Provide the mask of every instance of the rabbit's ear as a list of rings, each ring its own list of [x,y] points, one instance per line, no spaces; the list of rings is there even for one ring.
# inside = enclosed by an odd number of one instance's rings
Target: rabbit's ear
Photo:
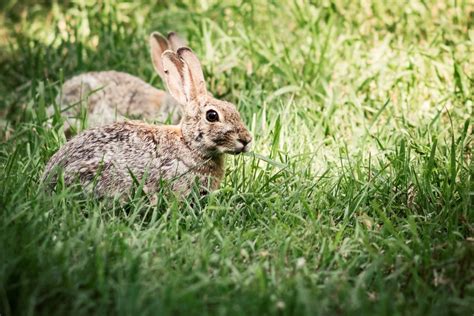
[[[168,90],[172,96],[182,104],[187,104],[191,100],[192,96],[192,81],[188,65],[183,61],[180,57],[170,50],[167,50],[162,54],[163,66],[165,76],[165,80],[167,85]]]
[[[182,47],[186,47],[187,45],[187,43],[175,32],[170,32],[169,34],[168,32],[167,38],[170,45],[170,49],[171,49],[175,52],[177,52],[178,49]]]
[[[166,78],[165,77],[163,66],[162,55],[169,48],[169,44],[167,39],[162,35],[158,32],[153,32],[150,36],[149,40],[150,44],[150,51],[153,64],[155,69],[162,79]]]
[[[191,90],[191,97],[197,99],[205,98],[207,95],[207,91],[203,73],[201,65],[199,60],[195,54],[194,54],[190,48],[186,47],[178,48],[177,55],[188,65],[191,76],[192,81]]]

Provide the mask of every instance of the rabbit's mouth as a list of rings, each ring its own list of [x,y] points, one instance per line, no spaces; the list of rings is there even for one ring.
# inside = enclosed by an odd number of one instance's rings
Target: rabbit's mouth
[[[226,139],[214,141],[215,145],[214,150],[218,153],[222,153],[236,155],[244,152],[248,152],[251,148],[251,143],[252,139],[250,138],[242,138],[244,139],[239,138],[235,139]]]
[[[234,155],[240,154],[249,151],[251,147],[251,144],[247,143],[248,144],[242,144],[241,142],[237,142],[237,143],[234,149],[226,151],[226,153]]]

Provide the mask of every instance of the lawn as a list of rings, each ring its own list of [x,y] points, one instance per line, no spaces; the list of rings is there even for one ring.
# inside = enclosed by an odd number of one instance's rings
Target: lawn
[[[472,157],[474,82],[474,3],[468,0],[370,1],[329,0],[315,1],[167,1],[73,0],[67,1],[3,0],[0,9],[0,315],[75,315],[106,314],[129,315],[247,314],[316,315],[472,315],[474,311],[474,168]],[[137,191],[126,204],[94,198],[64,187],[50,195],[39,181],[47,161],[66,141],[60,119],[49,123],[44,109],[53,103],[63,80],[87,71],[114,69],[131,73],[160,88],[164,88],[149,59],[148,35],[153,31],[178,31],[201,59],[210,93],[235,103],[254,137],[253,154],[226,157],[227,173],[221,188],[204,198],[177,199],[164,193],[153,206]]]

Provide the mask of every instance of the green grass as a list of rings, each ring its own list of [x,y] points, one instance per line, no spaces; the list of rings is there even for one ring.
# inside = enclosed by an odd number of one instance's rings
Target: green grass
[[[471,1],[318,1],[312,6],[306,1],[172,1],[153,6],[152,1],[84,0],[47,2],[6,0],[0,4],[0,166],[0,314],[113,314],[126,315],[201,314],[395,315],[399,314],[472,315],[474,311],[474,197],[472,150],[474,71],[474,6]],[[39,180],[46,162],[66,140],[57,123],[49,129],[43,109],[52,103],[62,80],[84,71],[113,69],[130,72],[161,88],[148,56],[147,35],[153,31],[178,30],[202,59],[209,88],[215,95],[236,103],[254,136],[255,155],[227,157],[227,175],[221,189],[202,200],[178,201],[164,194],[156,206],[151,206],[137,193],[127,205],[97,201],[65,188],[52,195],[46,194]]]

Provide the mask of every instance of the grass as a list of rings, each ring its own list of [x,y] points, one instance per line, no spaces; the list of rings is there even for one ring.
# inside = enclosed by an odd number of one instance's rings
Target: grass
[[[474,312],[474,196],[472,150],[474,55],[474,7],[471,1],[317,1],[315,5],[304,1],[187,1],[171,2],[105,0],[101,1],[8,1],[0,3],[0,111],[1,115],[0,180],[0,315],[69,314],[285,314],[470,315]],[[221,188],[206,199],[180,202],[165,194],[155,207],[137,193],[126,206],[94,200],[66,188],[48,196],[39,182],[45,163],[65,141],[60,120],[49,129],[44,108],[52,103],[63,79],[85,71],[114,69],[132,73],[159,87],[163,87],[148,58],[147,35],[153,31],[175,30],[184,36],[202,60],[210,92],[237,104],[253,135],[255,155],[227,157],[227,176]]]

